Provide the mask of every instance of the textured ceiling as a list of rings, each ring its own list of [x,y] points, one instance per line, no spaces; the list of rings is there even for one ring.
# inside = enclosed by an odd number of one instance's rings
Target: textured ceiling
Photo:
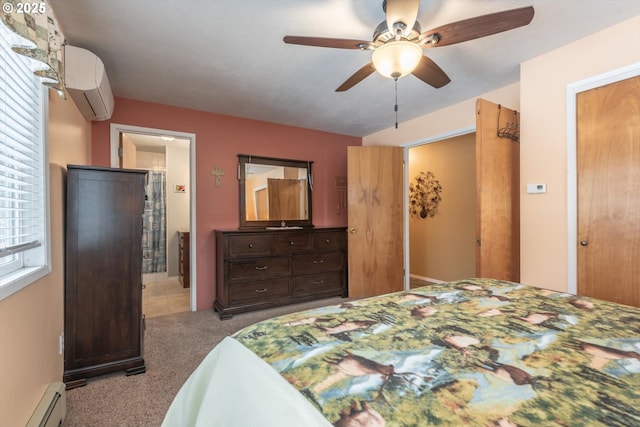
[[[69,43],[93,51],[104,63],[115,96],[141,100],[355,136],[365,136],[394,125],[394,82],[375,73],[348,91],[336,94],[335,89],[357,70],[370,61],[370,52],[291,45],[282,42],[284,34],[371,40],[374,28],[385,19],[380,0],[81,0],[49,0]],[[434,89],[411,75],[398,80],[399,122],[405,121],[518,81],[520,63],[619,22],[640,14],[640,0],[422,0],[418,17],[423,31],[451,22],[489,13],[532,5],[536,11],[533,20],[528,26],[476,40],[423,51],[448,74],[452,82],[440,89]]]

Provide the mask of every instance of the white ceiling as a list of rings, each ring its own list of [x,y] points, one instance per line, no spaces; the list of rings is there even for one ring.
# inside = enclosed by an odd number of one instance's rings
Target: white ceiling
[[[335,89],[357,70],[370,61],[371,52],[283,44],[283,35],[297,35],[371,40],[374,28],[385,19],[381,0],[84,0],[49,0],[69,44],[89,49],[103,60],[115,96],[183,107],[356,136],[364,136],[394,125],[394,82],[375,73],[346,92],[336,93]],[[619,22],[640,14],[640,0],[422,0],[418,19],[424,31],[447,23],[485,14],[532,5],[536,11],[533,20],[528,26],[480,39],[424,51],[450,76],[452,82],[437,90],[410,75],[398,81],[399,122],[405,121],[518,81],[520,63]]]

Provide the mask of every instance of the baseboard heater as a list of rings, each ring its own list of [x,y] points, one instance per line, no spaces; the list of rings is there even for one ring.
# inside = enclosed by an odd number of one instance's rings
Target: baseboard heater
[[[61,382],[54,382],[49,385],[31,418],[25,427],[57,427],[61,425],[66,415],[66,407],[65,384]]]

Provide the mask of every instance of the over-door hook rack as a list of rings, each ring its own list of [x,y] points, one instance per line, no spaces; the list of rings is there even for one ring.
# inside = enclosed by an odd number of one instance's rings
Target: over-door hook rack
[[[507,122],[505,127],[500,127],[501,104],[498,107],[497,136],[503,138],[508,138],[514,141],[519,143],[520,136],[520,132],[518,119],[519,115],[517,111],[515,111],[515,122]]]

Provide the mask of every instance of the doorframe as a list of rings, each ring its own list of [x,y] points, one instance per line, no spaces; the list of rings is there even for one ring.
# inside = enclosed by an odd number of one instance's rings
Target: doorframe
[[[190,274],[190,311],[197,311],[197,295],[196,244],[196,193],[196,134],[154,128],[150,128],[113,123],[110,123],[110,162],[112,167],[119,167],[118,146],[119,148],[119,137],[120,133],[135,133],[156,136],[171,136],[176,138],[189,140],[189,198],[190,220],[189,230],[191,238],[189,240],[189,252],[194,255],[189,257],[189,267],[192,274]]]
[[[409,157],[409,149],[428,144],[476,132],[476,126],[473,125],[446,132],[423,139],[416,140],[399,145],[403,148],[403,159],[404,163],[403,178],[403,201],[405,208],[403,216],[404,226],[404,248],[403,252],[404,260],[404,269],[405,273],[404,278],[405,281],[404,286],[405,290],[410,290],[410,243],[409,204],[409,184],[410,180],[408,167]]]
[[[567,276],[567,292],[577,295],[577,279],[578,271],[577,262],[578,258],[577,247],[578,218],[577,205],[578,201],[577,184],[577,94],[583,92],[640,75],[640,62],[568,84],[566,93],[567,103],[567,222],[568,233],[567,238],[568,269]]]

